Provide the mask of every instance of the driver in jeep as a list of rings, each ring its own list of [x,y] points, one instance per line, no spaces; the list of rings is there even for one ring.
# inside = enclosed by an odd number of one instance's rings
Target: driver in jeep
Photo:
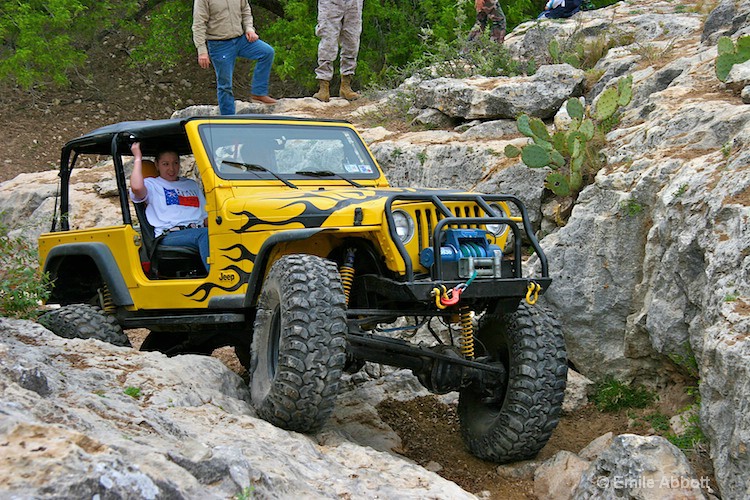
[[[139,142],[135,142],[130,146],[134,156],[134,167],[130,179],[130,197],[134,203],[146,203],[146,215],[149,223],[153,226],[160,245],[192,247],[198,250],[207,272],[209,267],[207,263],[209,252],[207,221],[207,213],[205,209],[205,196],[195,180],[180,177],[180,158],[176,152],[167,150],[159,151],[155,157],[155,164],[159,175],[155,177],[144,176],[142,154]]]

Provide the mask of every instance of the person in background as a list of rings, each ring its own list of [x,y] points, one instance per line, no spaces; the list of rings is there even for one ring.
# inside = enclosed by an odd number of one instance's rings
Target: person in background
[[[203,192],[195,180],[179,177],[180,169],[180,160],[177,152],[165,150],[158,153],[155,158],[155,164],[159,175],[155,177],[144,177],[142,155],[139,142],[135,142],[130,146],[134,156],[134,165],[130,180],[130,197],[134,203],[146,203],[146,217],[155,230],[155,237],[160,239],[158,244],[169,246],[184,246],[197,249],[208,273],[209,267],[207,262],[209,255],[206,203]]]
[[[570,17],[579,11],[584,0],[549,0],[546,4],[543,12],[538,17],[538,19],[553,18],[566,18]]]
[[[490,25],[490,39],[500,44],[502,44],[506,35],[506,19],[503,11],[499,4],[498,0],[475,0],[475,6],[477,14],[475,23],[468,37],[469,41],[473,41],[478,39],[486,29],[488,22]]]
[[[348,100],[355,100],[361,96],[351,88],[352,78],[355,72],[360,44],[360,37],[362,29],[362,16],[363,0],[318,0],[318,19],[316,27],[316,34],[320,39],[318,50],[318,66],[315,71],[319,86],[319,90],[312,96],[323,102],[328,102],[330,98],[330,82],[333,76],[333,63],[338,55],[340,46],[340,69],[341,75],[340,96]]]
[[[276,100],[269,96],[269,86],[270,72],[274,57],[274,50],[271,46],[259,39],[253,25],[253,17],[248,0],[194,0],[192,29],[194,43],[198,53],[198,63],[201,68],[206,69],[213,64],[216,75],[219,108],[222,115],[235,115],[235,105],[232,80],[235,62],[238,57],[257,61],[253,74],[251,86],[251,100],[265,104],[275,104]]]

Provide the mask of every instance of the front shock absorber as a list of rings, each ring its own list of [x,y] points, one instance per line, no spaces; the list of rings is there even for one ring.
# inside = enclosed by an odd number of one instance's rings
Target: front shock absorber
[[[474,329],[471,310],[468,307],[464,306],[459,309],[460,332],[459,349],[466,359],[474,359]]]
[[[98,289],[99,301],[100,306],[102,310],[106,313],[111,314],[115,313],[117,309],[114,303],[111,293],[105,283],[102,288]]]
[[[349,248],[347,252],[343,263],[339,270],[344,291],[347,306],[348,306],[350,293],[355,273],[354,264],[356,248]]]

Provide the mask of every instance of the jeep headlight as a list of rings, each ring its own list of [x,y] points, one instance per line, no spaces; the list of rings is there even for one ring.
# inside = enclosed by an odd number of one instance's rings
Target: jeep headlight
[[[397,236],[405,244],[411,240],[414,234],[414,230],[415,226],[414,221],[410,214],[402,210],[394,210],[392,214],[393,219]]]
[[[496,237],[498,237],[505,233],[507,229],[507,224],[487,224],[485,229]],[[501,217],[506,215],[502,207],[497,204],[490,204],[491,208],[495,211],[495,217]]]

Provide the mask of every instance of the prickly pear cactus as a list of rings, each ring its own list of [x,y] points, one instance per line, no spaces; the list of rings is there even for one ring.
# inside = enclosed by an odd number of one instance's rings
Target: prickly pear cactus
[[[561,60],[560,57],[560,51],[559,42],[553,38],[548,45],[548,50],[551,57],[553,63],[557,63]]]
[[[520,158],[523,163],[532,168],[548,167],[553,170],[545,178],[545,187],[558,196],[575,196],[584,186],[584,175],[589,173],[586,168],[586,159],[596,155],[597,151],[590,151],[591,143],[597,132],[597,126],[614,115],[620,107],[628,105],[632,98],[632,75],[619,80],[616,87],[610,87],[599,96],[593,118],[580,100],[576,98],[569,99],[565,107],[571,119],[567,128],[557,130],[551,135],[542,120],[523,114],[517,118],[517,127],[520,133],[529,138],[530,142],[520,148],[513,145],[506,146],[505,155],[510,158]],[[556,45],[551,43],[549,48],[553,49]]]
[[[602,121],[607,119],[613,115],[617,109],[618,105],[618,93],[617,89],[610,87],[601,93],[597,101],[595,115],[596,121]]]
[[[739,37],[735,45],[731,38],[725,36],[718,39],[718,54],[715,65],[715,71],[718,79],[723,82],[726,82],[729,73],[734,65],[750,60],[750,36]]]
[[[598,97],[594,117],[598,121],[603,121],[613,116],[619,107],[627,105],[630,101],[632,97],[632,74],[627,77],[619,80],[617,88],[611,87],[602,92]]]
[[[566,108],[568,115],[572,118],[582,120],[584,115],[584,106],[578,98],[576,98],[567,100]]]
[[[521,159],[526,165],[532,168],[540,168],[549,165],[550,161],[550,156],[548,151],[544,148],[536,144],[530,144],[521,149]]]

